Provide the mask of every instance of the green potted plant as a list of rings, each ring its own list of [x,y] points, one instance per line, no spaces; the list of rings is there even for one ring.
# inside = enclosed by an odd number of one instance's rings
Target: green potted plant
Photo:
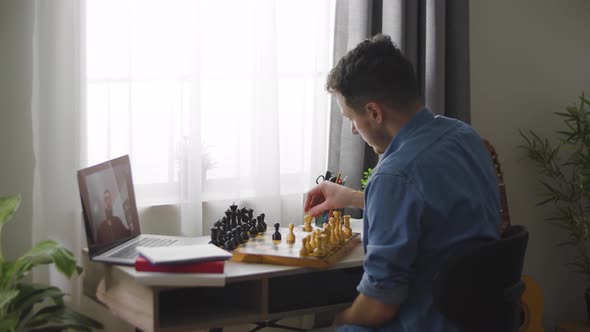
[[[363,175],[361,181],[361,191],[363,191],[363,193],[368,182],[373,170],[372,168],[368,168],[367,170],[363,172]]]
[[[25,277],[35,266],[42,265],[54,264],[61,273],[69,278],[82,274],[82,268],[78,266],[71,252],[51,239],[40,242],[28,252],[14,261],[8,261],[3,256],[0,242],[0,331],[62,331],[66,330],[87,331],[103,328],[102,324],[90,318],[67,307],[64,301],[65,294],[57,287],[25,281]],[[11,218],[18,208],[22,198],[18,195],[0,198],[0,233],[4,224]]]
[[[576,254],[568,265],[583,276],[587,285],[586,296],[589,321],[590,319],[590,184],[590,102],[583,95],[579,97],[579,104],[566,107],[565,112],[558,112],[554,113],[563,121],[564,129],[556,131],[557,137],[556,142],[552,143],[548,138],[541,137],[531,130],[527,133],[519,132],[526,143],[522,148],[526,150],[528,157],[540,168],[543,199],[537,205],[551,205],[553,213],[547,220],[568,232],[568,239],[560,245],[574,246]]]

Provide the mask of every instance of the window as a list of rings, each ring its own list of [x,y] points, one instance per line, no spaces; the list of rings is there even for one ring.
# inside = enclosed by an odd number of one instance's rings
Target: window
[[[87,163],[93,164],[124,154],[130,153],[138,198],[150,196],[169,203],[187,171],[199,169],[204,197],[223,197],[239,182],[242,195],[259,180],[264,168],[280,169],[280,194],[303,191],[302,185],[315,175],[324,172],[327,139],[329,96],[323,89],[326,75],[331,67],[334,2],[325,0],[250,1],[180,0],[87,0],[86,11],[86,66],[87,70],[86,117]]]

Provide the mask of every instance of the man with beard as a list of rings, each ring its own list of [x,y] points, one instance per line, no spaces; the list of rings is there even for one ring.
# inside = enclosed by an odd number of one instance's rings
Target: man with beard
[[[110,243],[114,241],[131,235],[130,231],[125,227],[122,221],[119,217],[113,215],[112,198],[111,192],[107,189],[103,194],[105,214],[105,218],[100,224],[97,230],[97,240],[98,244],[103,244]]]

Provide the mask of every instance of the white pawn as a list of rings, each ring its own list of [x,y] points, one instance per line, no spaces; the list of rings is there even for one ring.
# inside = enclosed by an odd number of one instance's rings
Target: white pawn
[[[330,218],[329,223],[329,234],[328,232],[329,238],[329,246],[331,247],[335,247],[338,245],[337,230],[337,226],[336,222],[334,218]]]
[[[346,239],[350,239],[352,236],[352,230],[350,224],[350,215],[345,215],[344,218],[344,229],[343,231],[346,238]]]
[[[319,238],[318,241],[319,244],[317,248],[316,247],[313,253],[315,257],[316,256],[321,257],[326,255],[326,248],[327,236],[322,234]]]
[[[308,252],[311,253],[313,252],[315,248],[314,247],[312,243],[313,240],[315,236],[315,233],[312,233],[312,235],[309,235],[303,238],[308,240],[305,242],[304,243],[306,247]]]
[[[295,242],[295,236],[293,232],[294,226],[294,224],[289,224],[289,234],[287,236],[287,240],[286,242],[291,244]]]
[[[334,210],[333,212],[333,216],[336,222],[338,222],[341,218],[341,212],[337,210]]]
[[[312,237],[311,244],[314,249],[318,247],[319,246],[319,242],[320,230],[318,229],[312,233]]]
[[[302,240],[302,246],[299,252],[300,256],[305,256],[309,255],[308,244],[309,246],[309,239],[308,237],[304,237]]]

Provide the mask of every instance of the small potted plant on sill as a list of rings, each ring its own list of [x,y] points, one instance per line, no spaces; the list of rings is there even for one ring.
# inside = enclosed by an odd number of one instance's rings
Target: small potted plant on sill
[[[0,331],[43,331],[47,332],[71,330],[80,331],[90,331],[103,328],[102,324],[90,318],[67,307],[64,301],[65,294],[59,288],[49,285],[27,282],[24,278],[35,266],[42,265],[55,264],[59,272],[70,278],[81,274],[82,268],[78,266],[71,252],[51,239],[39,243],[28,252],[14,261],[9,261],[4,258],[0,247]],[[3,225],[11,218],[16,211],[21,201],[20,195],[0,198],[0,234]]]
[[[566,107],[565,112],[558,112],[554,114],[561,119],[565,129],[556,131],[558,137],[557,142],[552,143],[546,138],[541,137],[531,130],[527,133],[519,132],[526,144],[520,147],[525,149],[529,158],[538,166],[541,172],[540,182],[542,186],[543,199],[537,205],[551,205],[553,213],[547,220],[557,226],[567,231],[568,237],[566,241],[560,244],[574,247],[576,254],[568,264],[574,271],[582,275],[587,285],[585,292],[587,306],[588,320],[590,321],[590,156],[590,102],[583,95],[579,97],[579,104]]]
[[[367,170],[363,172],[363,175],[361,181],[361,191],[365,192],[364,191],[367,184],[371,175],[372,175],[373,168],[368,168]]]

